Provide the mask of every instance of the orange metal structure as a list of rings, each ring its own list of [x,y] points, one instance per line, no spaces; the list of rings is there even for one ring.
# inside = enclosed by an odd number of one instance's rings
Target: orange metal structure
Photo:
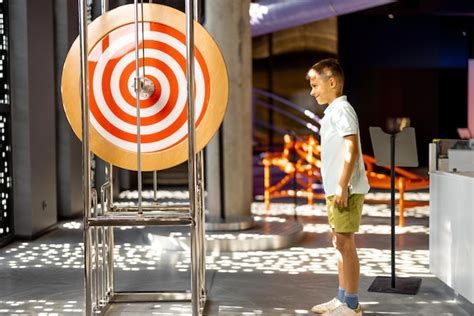
[[[290,135],[284,135],[284,148],[282,152],[276,153],[265,153],[261,162],[264,167],[264,202],[266,210],[270,210],[270,202],[272,198],[293,197],[306,197],[308,205],[312,205],[315,198],[323,199],[325,194],[313,192],[313,183],[317,182],[321,183],[321,177],[319,171],[320,161],[317,157],[318,147],[318,141],[311,136],[303,141],[294,140]],[[275,184],[271,185],[271,167],[276,167],[287,175]],[[295,178],[301,189],[281,189],[288,183]]]
[[[322,183],[320,171],[321,164],[320,157],[320,144],[314,136],[310,136],[298,140],[294,139],[289,135],[284,135],[284,148],[282,152],[276,153],[265,153],[261,161],[264,168],[264,202],[266,210],[270,210],[270,203],[272,198],[292,197],[306,197],[309,205],[313,204],[314,199],[324,200],[324,193],[317,193],[313,191],[313,183]],[[396,189],[399,193],[398,203],[400,212],[399,225],[404,227],[405,223],[404,213],[405,208],[428,205],[429,201],[406,201],[404,197],[404,192],[409,191],[429,188],[429,177],[421,177],[402,168],[395,167],[396,179]],[[390,175],[385,173],[376,172],[375,158],[367,155],[363,155],[367,175],[371,188],[377,189],[390,190]],[[271,180],[271,167],[275,167],[287,174],[284,178],[272,185]],[[281,189],[295,177],[300,189]],[[390,199],[384,200],[369,199],[365,202],[372,203],[390,203]],[[389,171],[389,166],[380,167]]]

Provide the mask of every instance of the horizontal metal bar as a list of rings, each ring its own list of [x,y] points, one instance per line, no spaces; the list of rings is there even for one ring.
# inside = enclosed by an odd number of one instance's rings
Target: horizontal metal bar
[[[119,212],[109,212],[104,215],[100,215],[102,216],[115,217],[130,217],[134,216],[147,217],[161,217],[165,218],[176,217],[183,217],[185,218],[190,217],[190,213],[187,211],[147,211],[143,214],[139,214],[137,210],[133,211]]]
[[[170,211],[179,212],[190,212],[190,205],[188,204],[181,204],[165,205],[159,204],[161,205],[143,205],[141,209],[145,212],[148,211],[159,211],[172,212]],[[133,205],[131,206],[114,206],[111,208],[111,212],[137,212],[138,210],[138,206]]]
[[[131,214],[123,215],[108,215],[98,216],[93,218],[89,218],[88,222],[90,226],[150,226],[154,225],[158,226],[162,225],[177,226],[190,226],[193,222],[192,217],[188,214],[167,214],[165,217],[161,214],[157,215],[140,214],[142,215],[129,215]]]
[[[170,302],[175,301],[191,301],[191,291],[177,291],[175,292],[115,292],[109,301],[112,303],[124,303],[145,302],[168,301]]]

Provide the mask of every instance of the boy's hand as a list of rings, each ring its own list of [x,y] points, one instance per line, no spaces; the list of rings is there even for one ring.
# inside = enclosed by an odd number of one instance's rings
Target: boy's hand
[[[347,207],[348,203],[348,190],[341,190],[343,191],[339,194],[336,194],[334,197],[334,202],[335,206],[342,207]]]

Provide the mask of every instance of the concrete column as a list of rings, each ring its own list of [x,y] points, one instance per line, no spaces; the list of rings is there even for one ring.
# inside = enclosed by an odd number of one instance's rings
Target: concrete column
[[[222,52],[227,66],[229,77],[229,99],[223,125],[220,130],[207,146],[206,155],[206,177],[208,196],[207,206],[210,212],[210,217],[225,217],[227,221],[234,217],[249,216],[252,199],[252,124],[251,91],[252,80],[251,73],[251,35],[249,17],[249,0],[236,1],[232,0],[220,0],[218,1],[205,1],[205,26],[216,41]]]
[[[9,2],[10,32],[10,40],[11,84],[13,179],[15,236],[32,238],[54,227],[57,221],[56,169],[55,118],[54,34],[54,19],[53,0],[17,0]]]
[[[68,122],[64,112],[60,89],[63,66],[66,56],[71,46],[78,34],[78,8],[77,1],[72,1],[54,0],[55,26],[55,63],[56,93],[56,137],[57,151],[56,155],[58,163],[57,168],[58,198],[58,216],[61,218],[72,218],[82,215],[82,168],[81,163],[82,155],[81,144],[79,140],[73,132]]]

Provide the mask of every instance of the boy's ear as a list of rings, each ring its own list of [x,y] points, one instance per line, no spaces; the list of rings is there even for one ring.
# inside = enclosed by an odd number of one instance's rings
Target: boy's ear
[[[337,82],[334,77],[330,77],[329,80],[330,86],[331,88],[335,88],[337,84]]]

